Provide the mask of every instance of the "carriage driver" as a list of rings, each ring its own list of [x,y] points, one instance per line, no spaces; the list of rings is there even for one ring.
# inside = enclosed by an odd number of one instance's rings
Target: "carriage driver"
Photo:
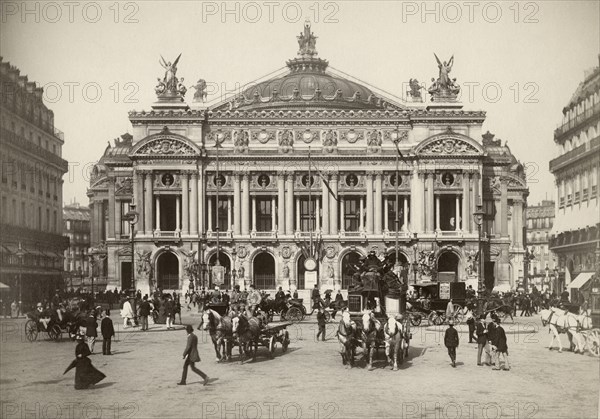
[[[51,317],[46,309],[45,311],[41,302],[38,302],[36,307],[36,311],[34,313],[37,321],[41,322],[44,326],[44,329],[47,329],[49,323],[51,319]]]
[[[250,292],[247,299],[247,303],[248,303],[251,314],[253,315],[256,313],[256,309],[260,303],[262,299],[261,294],[256,290],[254,285],[252,283],[250,286]]]

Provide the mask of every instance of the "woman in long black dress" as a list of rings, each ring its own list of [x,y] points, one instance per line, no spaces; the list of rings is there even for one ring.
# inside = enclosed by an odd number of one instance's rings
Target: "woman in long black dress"
[[[88,357],[91,353],[87,344],[86,344],[82,335],[78,335],[77,338],[78,343],[75,349],[76,358],[65,371],[64,374],[73,368],[76,370],[75,377],[75,383],[74,385],[75,389],[88,389],[91,385],[96,384],[106,377],[103,373],[97,370],[92,364]]]

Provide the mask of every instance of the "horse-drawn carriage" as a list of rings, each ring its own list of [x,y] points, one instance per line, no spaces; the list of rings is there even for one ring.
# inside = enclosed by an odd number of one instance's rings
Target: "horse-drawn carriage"
[[[542,326],[548,326],[550,334],[552,334],[548,349],[552,350],[555,339],[558,344],[558,352],[562,352],[562,344],[560,338],[560,334],[566,334],[569,340],[570,349],[575,353],[584,354],[587,349],[593,356],[600,357],[600,329],[593,327],[592,319],[588,312],[576,309],[574,304],[563,303],[559,306],[554,306],[549,309],[545,309],[540,312]]]
[[[251,355],[254,361],[258,351],[258,346],[266,347],[270,358],[274,357],[277,344],[281,345],[282,351],[286,352],[290,342],[289,332],[285,329],[294,323],[288,321],[276,322],[269,322],[267,316],[263,313],[255,316],[237,312],[230,313],[226,303],[210,303],[205,308],[202,320],[198,328],[209,332],[215,351],[217,362],[231,359],[233,347],[238,346],[240,355],[240,360],[243,364],[245,356]]]
[[[467,302],[466,290],[464,282],[436,282],[432,283],[424,283],[412,285],[420,297],[410,299],[407,306],[412,325],[417,326],[420,324],[422,319],[428,319],[430,324],[439,325],[443,324],[448,321],[446,312],[448,304],[452,299],[453,311],[453,320],[457,323],[461,323],[464,319]]]
[[[61,340],[63,333],[68,333],[71,339],[74,339],[77,334],[79,327],[84,324],[84,321],[78,313],[67,311],[62,316],[62,320],[59,319],[57,314],[49,315],[35,311],[27,314],[28,319],[25,325],[25,335],[28,341],[32,342],[37,340],[39,333],[46,333],[49,339],[57,342]]]

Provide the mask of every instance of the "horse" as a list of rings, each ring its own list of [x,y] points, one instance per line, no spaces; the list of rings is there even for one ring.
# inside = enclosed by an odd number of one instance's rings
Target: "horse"
[[[406,344],[403,325],[397,321],[391,314],[384,326],[385,345],[388,362],[392,367],[393,371],[398,371],[398,364],[402,364],[404,359],[405,345]]]
[[[239,315],[233,318],[232,327],[234,339],[237,338],[239,346],[240,361],[243,365],[245,354],[252,350],[252,345],[254,345],[253,356],[252,360],[255,360],[258,347],[258,343],[263,322],[263,320],[257,317],[248,317],[244,315]]]
[[[575,345],[574,353],[584,354],[586,346],[586,341],[585,332],[593,328],[591,316],[584,312],[580,314],[575,316],[577,323],[577,328],[573,334],[573,338]]]
[[[202,320],[198,326],[198,330],[204,330],[210,332],[210,338],[215,348],[215,353],[217,357],[217,362],[221,361],[222,357],[219,348],[220,346],[224,346],[225,341],[223,339],[219,339],[218,333],[217,331],[220,325],[222,320],[221,315],[211,308],[207,308],[202,314]],[[228,348],[224,347],[224,353],[227,354],[227,349]]]
[[[281,300],[271,299],[268,295],[264,295],[258,307],[262,311],[267,314],[269,320],[272,320],[274,315],[277,314],[281,316],[286,307],[285,300]]]
[[[540,313],[542,324],[544,326],[549,325],[549,330],[552,334],[548,349],[552,351],[554,340],[556,339],[559,347],[558,352],[562,352],[562,344],[560,338],[560,334],[566,334],[569,340],[570,348],[573,348],[573,335],[577,330],[577,319],[575,315],[557,307],[553,307],[548,310],[542,310]]]
[[[374,350],[377,348],[378,340],[381,329],[381,324],[374,316],[373,312],[367,310],[362,317],[362,338],[363,356],[367,361],[369,370],[373,370],[372,363]]]
[[[348,368],[352,368],[354,365],[354,360],[356,344],[355,334],[357,329],[355,323],[350,320],[350,315],[348,312],[344,312],[338,326],[337,337],[340,344],[340,352],[342,359],[342,363]]]

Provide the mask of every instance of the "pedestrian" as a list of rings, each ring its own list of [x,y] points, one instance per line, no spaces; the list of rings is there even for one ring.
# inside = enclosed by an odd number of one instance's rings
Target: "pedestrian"
[[[87,344],[85,343],[83,335],[78,334],[76,340],[77,338],[78,343],[75,349],[75,353],[76,357],[67,368],[63,374],[63,375],[73,368],[76,368],[74,388],[77,390],[89,388],[91,385],[96,384],[106,377],[103,373],[94,368],[88,357],[91,353]]]
[[[320,306],[320,292],[317,284],[315,284],[311,294],[311,300],[312,298],[313,305],[312,309],[318,309]]]
[[[457,330],[453,327],[454,325],[454,321],[451,317],[448,322],[449,326],[446,330],[444,338],[444,343],[448,350],[448,353],[452,362],[452,367],[456,367],[456,349],[459,345],[459,338]]]
[[[473,312],[469,309],[468,308],[466,318],[466,322],[468,326],[469,334],[469,343],[476,343],[476,337],[474,336],[475,330],[475,319],[473,315]]]
[[[168,330],[172,329],[174,314],[174,305],[170,295],[166,295],[166,300],[164,303],[164,314],[166,322],[166,329]]]
[[[262,300],[262,297],[253,284],[251,284],[250,287],[250,292],[248,296],[248,302],[249,308],[253,316],[254,314],[256,309]]]
[[[502,369],[509,371],[510,370],[510,366],[508,358],[508,353],[507,340],[505,331],[501,325],[501,320],[497,317],[493,320],[496,326],[495,333],[495,338],[492,344],[495,354],[495,366],[492,370],[500,370],[500,361],[501,355],[504,362],[504,366]]]
[[[183,354],[183,359],[185,360],[182,373],[181,381],[176,384],[181,385],[186,385],[186,382],[188,367],[191,367],[192,371],[201,376],[204,380],[204,385],[208,384],[209,377],[204,373],[200,370],[195,367],[195,363],[201,361],[198,351],[197,344],[198,346],[198,340],[197,336],[193,332],[193,327],[190,325],[186,325],[187,338],[187,342],[186,347]]]
[[[110,310],[104,310],[103,312],[101,324],[101,331],[103,338],[103,355],[112,355],[111,350],[111,342],[112,338],[115,334],[113,322],[110,318]]]
[[[490,316],[492,320],[489,324],[487,329],[488,333],[488,344],[491,349],[491,353],[492,365],[497,365],[495,364],[496,358],[496,349],[494,343],[496,340],[496,331],[497,323],[494,321],[497,319],[497,315],[493,312]]]
[[[340,290],[338,290],[334,301],[334,309],[332,315],[332,319],[335,319],[335,317],[338,311],[342,310],[344,300]]]
[[[485,321],[486,315],[481,315],[478,322],[476,326],[477,342],[478,346],[477,365],[482,367],[481,358],[482,354],[485,349],[487,362],[486,360],[485,365],[491,365],[491,358],[489,346],[488,342],[487,329]]]
[[[324,341],[326,340],[326,323],[324,310],[323,308],[319,308],[319,310],[317,314],[318,332],[316,337],[317,341],[319,340],[319,336],[321,336],[323,342]]]
[[[454,318],[454,307],[452,299],[451,298],[447,304],[446,311],[445,316],[446,314],[446,319],[448,320],[452,318]]]
[[[174,323],[177,315],[179,318],[180,324],[182,324],[181,315],[181,309],[180,296],[177,296],[174,302],[174,306],[173,323]]]
[[[19,313],[17,301],[15,300],[14,299],[10,306],[11,308],[11,318],[18,318]]]
[[[130,321],[133,328],[134,324],[134,319],[135,315],[133,311],[132,305],[128,299],[127,299],[123,302],[123,306],[121,312],[121,316],[123,319],[123,327],[125,330],[128,326],[128,321]]]
[[[139,313],[141,325],[141,331],[147,331],[148,329],[148,317],[150,314],[151,310],[151,306],[148,300],[148,295],[145,295],[140,305],[139,309]]]
[[[297,289],[295,289],[293,293],[293,299],[298,299],[299,297]]]
[[[97,337],[97,327],[98,325],[96,320],[96,316],[94,310],[90,310],[89,314],[86,320],[86,331],[87,343],[89,347],[90,353],[93,353],[94,349],[94,345]]]

